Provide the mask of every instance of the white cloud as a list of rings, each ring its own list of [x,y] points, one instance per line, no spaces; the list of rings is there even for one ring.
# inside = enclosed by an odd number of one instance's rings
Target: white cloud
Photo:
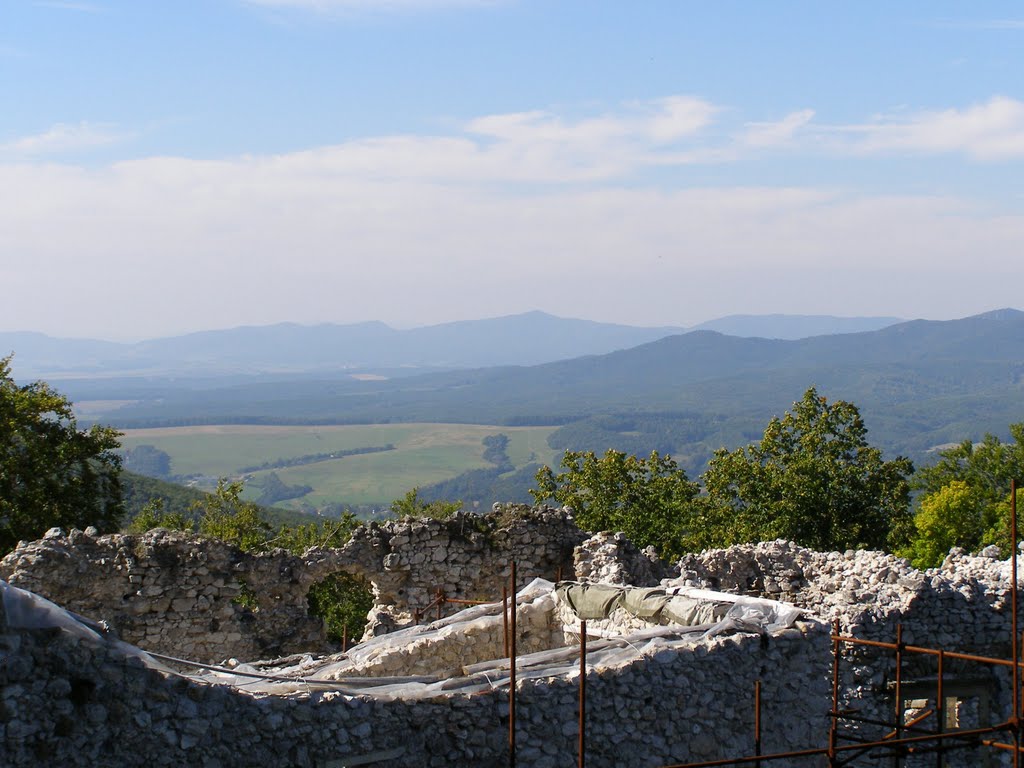
[[[1024,157],[1024,102],[1003,96],[994,96],[986,102],[965,108],[922,112],[908,116],[884,117],[870,123],[834,127],[829,129],[842,147],[865,153],[890,152],[919,153],[962,153],[976,159],[988,161],[1020,157]]]
[[[934,25],[942,28],[963,29],[998,30],[1024,30],[1024,19],[990,19],[988,20],[957,20],[955,21],[949,20],[937,22]]]
[[[749,147],[763,148],[790,145],[799,131],[809,125],[815,114],[813,109],[805,109],[789,114],[780,121],[772,122],[752,122],[746,124],[745,131],[740,138],[741,143]]]
[[[66,1],[62,0],[38,0],[33,4],[38,7],[43,7],[61,10],[68,10],[89,13],[98,13],[103,11],[103,8],[91,3]]]
[[[111,126],[81,122],[75,125],[62,123],[56,124],[42,133],[20,137],[0,145],[0,154],[28,155],[32,156],[61,154],[92,149],[115,143],[124,139],[125,135],[114,130]]]
[[[442,8],[453,8],[482,7],[498,5],[509,0],[243,0],[251,5],[275,8],[291,8],[322,13],[361,11],[382,12],[409,10],[430,10]]]
[[[245,323],[347,321],[375,318],[406,325],[543,308],[560,314],[641,323],[686,323],[741,310],[935,315],[937,305],[950,314],[1017,302],[1014,282],[999,276],[1018,274],[1018,244],[1024,241],[1024,216],[990,216],[957,199],[903,196],[871,197],[818,188],[725,187],[669,190],[630,186],[550,186],[520,194],[495,185],[440,183],[422,176],[374,177],[340,171],[329,151],[218,161],[154,158],[91,169],[49,164],[0,165],[0,264],[6,299],[0,306],[0,329],[29,328],[82,335],[140,336]]]
[[[772,123],[750,123],[728,143],[707,135],[719,108],[705,101],[677,96],[574,120],[545,111],[491,115],[468,121],[450,135],[377,137],[295,152],[204,161],[178,157],[153,157],[89,167],[40,161],[37,156],[97,142],[112,131],[82,124],[11,142],[0,156],[0,328],[125,337],[283,320],[309,322],[381,319],[398,324],[417,324],[543,308],[559,314],[640,323],[689,323],[732,312],[788,312],[950,316],[1018,302],[1019,244],[1024,241],[1024,215],[995,215],[954,197],[856,194],[836,188],[646,184],[642,171],[654,166],[723,162],[769,147],[798,148],[804,142],[835,152],[954,152],[1014,136],[1021,103],[997,98],[978,108],[884,118],[853,128],[821,126],[807,109]]]

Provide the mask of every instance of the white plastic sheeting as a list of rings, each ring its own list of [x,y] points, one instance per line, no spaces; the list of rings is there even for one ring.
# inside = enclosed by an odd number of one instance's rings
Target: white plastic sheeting
[[[509,658],[498,658],[464,665],[458,674],[391,677],[360,676],[361,665],[384,653],[396,653],[420,644],[422,652],[429,652],[430,641],[478,631],[500,632],[503,621],[501,602],[474,606],[428,625],[415,626],[369,640],[345,653],[327,657],[295,656],[273,662],[256,662],[227,669],[195,664],[205,670],[187,677],[200,682],[232,686],[252,693],[271,694],[335,691],[345,694],[409,700],[429,698],[453,693],[472,694],[509,685]],[[693,646],[704,638],[730,631],[772,632],[792,626],[802,612],[793,606],[777,602],[684,588],[666,592],[670,600],[674,595],[734,604],[718,623],[689,626],[666,624],[588,642],[587,668],[601,670],[617,667],[663,651]],[[106,635],[102,629],[39,596],[0,581],[0,593],[8,627],[24,629],[58,628],[88,642],[114,644],[120,651],[168,674],[177,674],[143,651]],[[517,680],[574,676],[578,674],[578,646],[561,646],[517,657]],[[555,584],[537,578],[516,594],[517,617],[555,611]],[[153,655],[181,665],[191,662]]]
[[[503,605],[499,602],[472,607],[428,625],[412,627],[366,641],[345,653],[322,659],[307,657],[284,666],[242,665],[229,674],[210,671],[199,678],[229,684],[254,692],[277,693],[331,689],[346,693],[412,700],[453,693],[470,694],[509,685],[509,660],[503,657],[463,666],[460,674],[440,676],[359,677],[360,666],[377,656],[417,645],[429,649],[430,641],[457,634],[490,629],[501,631]],[[803,611],[781,602],[681,588],[667,595],[732,604],[721,621],[690,626],[658,625],[625,634],[588,641],[587,668],[601,670],[620,666],[663,651],[693,646],[705,638],[731,631],[773,632],[792,626]],[[517,681],[536,678],[571,677],[578,674],[578,646],[562,646],[517,657]],[[518,615],[533,611],[552,612],[555,606],[555,584],[537,578],[516,595]],[[242,675],[266,675],[274,679],[247,677]]]

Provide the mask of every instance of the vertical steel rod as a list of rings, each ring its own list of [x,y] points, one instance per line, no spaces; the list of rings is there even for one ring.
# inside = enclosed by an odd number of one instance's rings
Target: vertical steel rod
[[[902,623],[898,623],[896,628],[895,675],[895,737],[898,741],[903,736],[904,716],[902,688],[903,639],[903,630]],[[902,765],[901,748],[897,748],[893,760],[893,765],[898,768]]]
[[[754,697],[754,740],[755,756],[760,757],[762,752],[761,733],[761,679],[755,680]],[[754,765],[758,768],[761,768],[761,760],[757,760]]]
[[[508,588],[506,583],[502,588],[502,605],[503,609],[502,613],[503,633],[503,657],[507,659],[510,655],[509,650],[508,608]]]
[[[516,561],[511,561],[511,610],[509,622],[510,632],[510,657],[509,704],[509,763],[512,768],[516,767],[516,668],[517,622]]]
[[[839,671],[840,657],[840,620],[836,619],[834,625],[833,658],[832,714],[829,735],[828,753],[829,765],[835,768],[838,764],[836,749],[837,745],[839,709],[839,683],[840,675]]]
[[[579,689],[579,714],[578,737],[578,768],[585,768],[585,744],[586,700],[586,673],[587,635],[586,621],[581,619],[580,628],[580,666]]]
[[[1016,479],[1012,479],[1011,484],[1010,518],[1011,536],[1011,611],[1013,658],[1013,672],[1012,676],[1013,694],[1013,718],[1014,744],[1013,767],[1019,768],[1021,740],[1020,735],[1020,673],[1019,668],[1020,654],[1019,650],[1018,599],[1018,581],[1017,572],[1018,562],[1016,498]]]
[[[940,649],[938,657],[937,671],[936,707],[937,727],[937,733],[941,735],[944,731],[946,714],[945,709],[944,680],[944,650]],[[944,740],[939,740],[937,745],[936,758],[936,768],[942,768],[944,757]]]

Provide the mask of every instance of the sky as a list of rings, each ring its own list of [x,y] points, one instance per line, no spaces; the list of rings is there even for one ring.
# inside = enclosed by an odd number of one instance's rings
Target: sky
[[[382,321],[399,328],[541,310],[557,315],[639,325],[688,325],[734,313],[877,315],[947,319],[1024,303],[1024,10],[1013,2],[749,2],[486,0],[3,0],[0,4],[0,331],[38,331],[57,336],[130,340],[242,325]]]

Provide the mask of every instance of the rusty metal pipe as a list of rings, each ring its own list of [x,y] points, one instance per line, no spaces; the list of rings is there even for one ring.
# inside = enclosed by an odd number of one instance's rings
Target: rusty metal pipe
[[[1011,492],[1010,512],[1011,542],[1011,612],[1012,633],[1011,637],[1013,664],[1012,684],[1013,688],[1013,732],[1015,749],[1013,755],[1013,768],[1019,768],[1021,739],[1020,732],[1020,670],[1019,666],[1020,656],[1019,646],[1018,603],[1019,594],[1018,589],[1018,577],[1017,573],[1018,563],[1016,499],[1016,479],[1012,479],[1010,484]]]
[[[940,649],[937,664],[936,712],[938,734],[943,734],[945,727],[945,706],[944,683],[944,652]],[[943,742],[940,741],[936,753],[936,768],[942,768],[944,756]]]
[[[755,756],[760,757],[762,750],[761,727],[761,691],[762,681],[759,679],[755,681],[754,696],[754,744]],[[754,764],[758,768],[762,765],[759,760]]]
[[[509,650],[508,609],[508,592],[507,585],[503,585],[502,590],[502,604],[503,608],[502,612],[503,634],[503,657],[507,659],[510,655]]]
[[[516,767],[516,694],[517,612],[516,585],[517,581],[516,562],[511,561],[511,612],[509,621],[510,637],[509,643],[510,647],[509,714],[509,764],[512,768]]]
[[[833,639],[833,664],[832,699],[832,713],[837,712],[839,708],[839,686],[840,674],[839,670],[840,660],[840,621],[836,618]],[[830,724],[827,754],[830,766],[834,768],[837,764],[837,757],[836,753],[838,734],[838,719],[836,715],[832,715]]]
[[[587,629],[585,620],[581,620],[580,627],[580,666],[579,689],[579,713],[578,736],[578,768],[585,768],[585,747],[586,743],[585,734],[586,712],[586,666],[587,644]]]
[[[894,733],[897,741],[903,736],[904,705],[902,691],[903,639],[903,628],[902,623],[898,623],[896,629],[895,674],[895,688],[894,692],[895,704],[895,726]],[[902,762],[900,755],[897,751],[893,761],[894,768],[901,768]]]
[[[933,734],[905,737],[900,740],[881,741],[866,745],[859,744],[841,745],[834,748],[835,752],[863,751],[867,748],[901,746],[918,744],[933,740],[974,740],[980,736],[1010,730],[1010,723],[1006,722],[995,726],[961,731],[947,732],[941,735]],[[660,768],[713,768],[720,766],[749,764],[761,760],[765,761],[827,755],[832,751],[832,747],[799,750],[756,756],[667,765]]]

